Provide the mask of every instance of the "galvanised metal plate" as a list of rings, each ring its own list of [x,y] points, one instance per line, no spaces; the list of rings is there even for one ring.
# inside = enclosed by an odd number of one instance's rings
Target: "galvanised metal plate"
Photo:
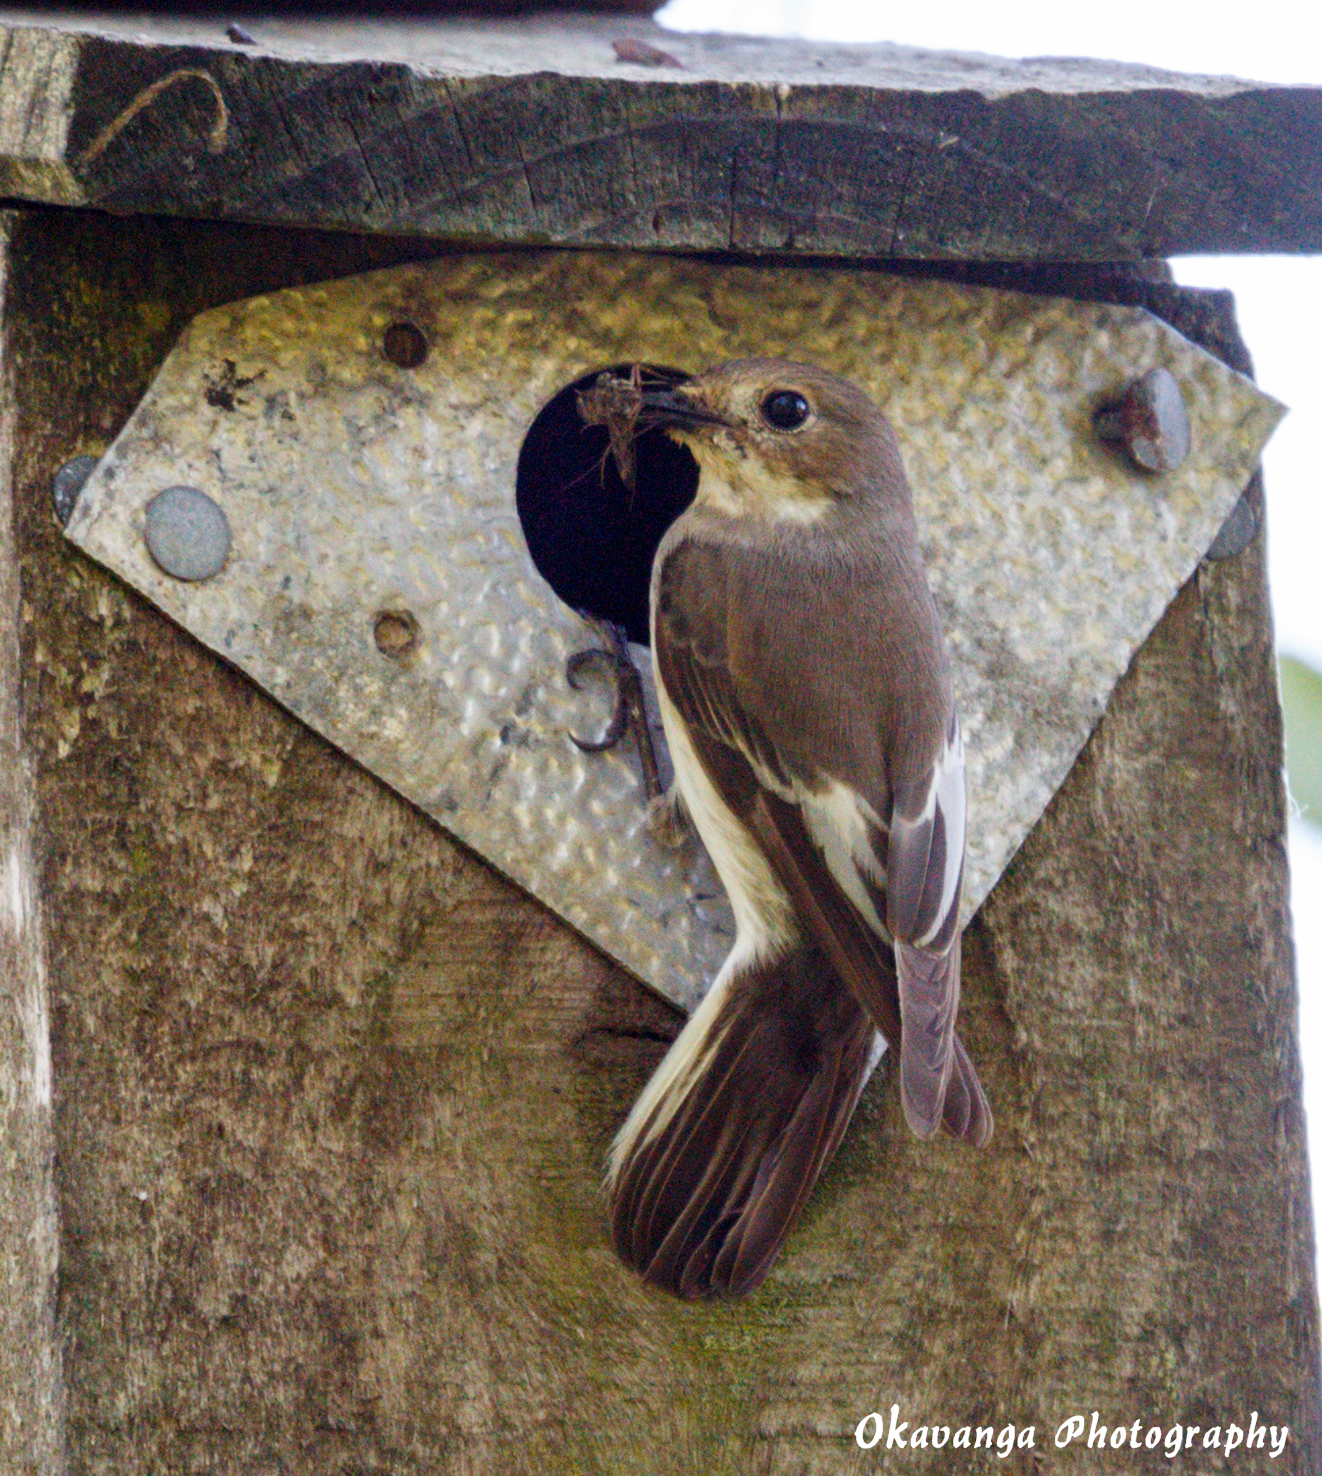
[[[630,754],[582,755],[567,736],[605,722],[607,699],[570,691],[565,658],[596,639],[533,569],[514,508],[515,464],[527,426],[555,391],[594,368],[639,359],[693,370],[748,353],[794,357],[843,373],[869,391],[896,424],[914,491],[929,572],[951,646],[969,757],[970,829],[965,915],[980,904],[1072,765],[1134,652],[1207,548],[1244,487],[1283,409],[1144,311],[846,271],[735,267],[645,256],[551,252],[514,256],[461,255],[232,304],[196,318],[82,493],[66,532],[80,546],[663,994],[690,1008],[730,945],[731,917],[705,857],[661,850],[644,830],[641,786]],[[1140,474],[1092,433],[1091,412],[1137,373],[1160,363],[1176,374],[1192,415],[1193,453],[1175,473]],[[222,572],[195,584],[163,574],[144,547],[144,506],[174,484],[200,487],[226,511],[234,543]],[[377,614],[407,608],[418,622],[419,645],[406,663],[386,658],[373,641]],[[424,330],[431,352],[418,369],[397,368],[382,356],[383,330],[403,317]]]

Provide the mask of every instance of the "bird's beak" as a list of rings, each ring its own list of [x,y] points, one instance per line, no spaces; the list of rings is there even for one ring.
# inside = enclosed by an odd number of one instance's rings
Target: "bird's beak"
[[[642,392],[640,418],[652,425],[694,426],[701,425],[728,425],[728,421],[699,404],[687,393],[685,384],[661,389],[647,389]]]

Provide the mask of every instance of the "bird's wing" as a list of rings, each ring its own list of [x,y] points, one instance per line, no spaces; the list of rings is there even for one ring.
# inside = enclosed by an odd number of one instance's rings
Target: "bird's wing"
[[[959,1000],[960,960],[959,914],[965,842],[965,790],[963,745],[957,716],[952,707],[942,747],[918,782],[895,788],[889,830],[887,924],[894,943],[902,1025],[901,1088],[907,1119],[921,1136],[935,1131],[940,1121],[944,1092],[955,1061],[955,1019]]]
[[[776,745],[749,695],[769,691],[778,700],[774,675],[746,667],[757,660],[758,642],[739,629],[740,603],[727,598],[722,549],[681,540],[665,557],[658,571],[653,624],[654,653],[662,686],[689,734],[696,754],[722,801],[753,833],[806,927],[901,1058],[901,1094],[909,1124],[924,1137],[944,1122],[950,1131],[979,1144],[991,1137],[991,1114],[975,1072],[953,1030],[958,994],[958,894],[963,852],[963,749],[949,743],[921,797],[904,794],[892,817],[880,817],[852,785],[825,773],[808,774]]]

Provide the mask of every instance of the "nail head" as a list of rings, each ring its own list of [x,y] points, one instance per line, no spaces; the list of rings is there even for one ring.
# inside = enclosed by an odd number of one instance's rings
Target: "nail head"
[[[1255,509],[1246,490],[1235,504],[1205,555],[1208,560],[1218,561],[1234,557],[1243,551],[1253,539],[1258,529],[1258,520]]]
[[[180,580],[197,581],[212,577],[224,566],[231,547],[230,528],[225,514],[215,501],[197,488],[182,485],[166,488],[147,504],[144,537],[153,559],[167,573]]]
[[[1098,437],[1123,443],[1136,463],[1143,469],[1159,472],[1172,471],[1185,460],[1191,448],[1190,422],[1180,386],[1169,370],[1157,366],[1129,385],[1118,403],[1102,407],[1093,418]]]
[[[61,467],[52,478],[51,493],[56,517],[62,526],[67,526],[76,505],[80,492],[95,468],[98,460],[95,456],[84,454],[72,458]]]

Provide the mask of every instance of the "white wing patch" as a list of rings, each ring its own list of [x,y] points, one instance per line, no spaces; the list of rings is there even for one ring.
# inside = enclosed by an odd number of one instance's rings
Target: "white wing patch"
[[[869,804],[850,787],[832,779],[824,791],[811,792],[801,787],[795,795],[809,833],[836,883],[879,936],[890,943],[890,937],[864,877],[883,892],[886,885],[886,871],[883,859],[876,854],[869,835],[869,825],[880,835],[886,835],[886,827]]]
[[[956,892],[960,879],[965,849],[966,807],[964,746],[958,716],[954,715],[952,729],[935,764],[929,793],[921,819],[933,822],[939,810],[944,825],[945,845],[940,899],[931,928],[913,942],[922,947],[930,944],[942,927],[952,906],[957,905]]]

